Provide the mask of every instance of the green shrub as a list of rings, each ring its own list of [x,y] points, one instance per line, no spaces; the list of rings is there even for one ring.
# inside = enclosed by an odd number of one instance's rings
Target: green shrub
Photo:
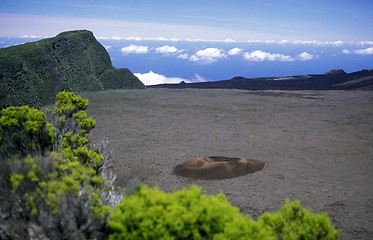
[[[339,238],[339,232],[332,226],[327,214],[327,213],[314,214],[305,208],[301,207],[300,201],[292,201],[286,200],[285,205],[281,207],[277,213],[265,213],[259,217],[258,222],[264,225],[279,239],[293,240],[300,239],[314,240],[319,239],[331,240]]]
[[[238,209],[230,205],[222,193],[215,196],[209,196],[201,193],[201,189],[195,186],[171,193],[166,193],[156,189],[150,189],[142,185],[135,194],[128,196],[114,208],[109,225],[111,229],[110,239],[142,239],[146,240],[155,239],[205,239],[222,240],[277,239],[282,240],[311,239],[337,239],[339,235],[338,231],[332,226],[328,217],[325,213],[315,214],[300,206],[300,201],[291,202],[287,200],[277,213],[265,213],[256,221],[241,214]]]
[[[133,240],[138,239],[274,239],[266,230],[253,220],[240,214],[238,209],[230,205],[223,194],[215,196],[209,196],[201,193],[201,189],[195,186],[171,193],[166,193],[156,189],[150,189],[145,186],[141,186],[137,193],[129,196],[116,206],[109,222],[112,232],[109,239],[129,239]]]
[[[70,118],[73,114],[86,109],[88,107],[89,103],[90,102],[86,99],[81,98],[83,97],[77,95],[72,92],[68,92],[62,91],[64,92],[61,92],[56,95],[57,101],[54,111],[55,114],[61,115],[65,115]]]
[[[58,100],[53,110],[46,109],[47,114],[37,109],[26,106],[20,107],[10,107],[2,110],[0,121],[0,162],[2,166],[0,170],[0,239],[29,239],[29,224],[38,226],[44,234],[51,239],[95,239],[105,237],[105,228],[111,207],[103,203],[103,195],[107,196],[111,188],[99,174],[103,163],[104,157],[95,149],[91,149],[88,138],[90,132],[95,126],[95,121],[84,112],[88,105],[88,100],[69,92],[62,92],[57,95]]]
[[[91,167],[98,173],[100,173],[102,169],[104,157],[98,153],[96,149],[91,149],[88,147],[89,139],[89,132],[95,127],[96,123],[84,110],[88,107],[88,100],[69,92],[61,92],[57,94],[57,102],[52,112],[50,110],[48,117],[55,127],[56,131],[56,140],[55,149],[62,151],[65,157],[73,161],[78,160],[83,166]]]
[[[8,158],[13,156],[24,157],[28,154],[43,154],[47,151],[51,151],[55,137],[54,127],[49,123],[47,123],[44,112],[37,109],[26,106],[20,107],[9,107],[1,111],[0,126],[0,158]]]

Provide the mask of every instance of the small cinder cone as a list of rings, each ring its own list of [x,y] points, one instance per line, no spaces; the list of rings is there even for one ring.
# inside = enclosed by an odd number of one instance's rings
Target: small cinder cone
[[[181,163],[176,165],[173,170],[174,174],[181,176],[186,177],[197,179],[223,179],[232,178],[245,175],[251,173],[258,171],[264,168],[264,163],[260,161],[251,159],[225,157],[217,156],[211,157],[200,157],[193,160]]]

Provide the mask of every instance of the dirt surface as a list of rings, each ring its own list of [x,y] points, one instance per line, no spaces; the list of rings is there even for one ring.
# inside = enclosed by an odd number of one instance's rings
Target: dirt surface
[[[112,151],[110,170],[117,174],[116,187],[128,187],[140,182],[152,186],[156,186],[165,191],[170,191],[194,184],[201,186],[207,194],[215,194],[223,191],[231,203],[241,209],[242,213],[256,217],[266,211],[277,211],[287,197],[292,200],[301,200],[303,205],[314,212],[327,211],[335,227],[341,231],[341,239],[373,239],[373,91],[255,91],[186,89],[181,90],[149,89],[145,90],[125,90],[81,94],[90,100],[90,106],[87,112],[98,122],[91,136],[93,141],[109,140],[108,149]],[[178,163],[203,156],[221,156],[257,159],[265,162],[265,168],[260,171],[236,178],[221,180],[194,180],[172,175],[172,169]]]

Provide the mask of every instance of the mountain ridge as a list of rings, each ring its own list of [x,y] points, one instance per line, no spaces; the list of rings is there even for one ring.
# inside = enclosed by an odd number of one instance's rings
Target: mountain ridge
[[[60,91],[91,91],[122,88],[144,88],[143,83],[126,68],[120,69],[113,67],[110,57],[104,46],[101,45],[90,31],[86,30],[77,30],[73,31],[63,32],[54,37],[0,49],[0,108],[11,106],[27,105],[40,107],[54,102],[56,94]]]
[[[300,75],[281,77],[270,77],[248,78],[238,76],[228,80],[213,81],[207,82],[189,83],[181,82],[178,84],[162,84],[147,86],[147,88],[199,88],[222,89],[260,90],[357,90],[355,89],[364,90],[373,90],[373,69],[365,69],[357,72],[347,73],[341,69],[335,69],[322,74],[314,74]]]

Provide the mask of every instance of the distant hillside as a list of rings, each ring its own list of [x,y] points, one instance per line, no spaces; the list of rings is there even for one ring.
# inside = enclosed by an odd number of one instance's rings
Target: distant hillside
[[[306,75],[283,77],[273,77],[253,78],[235,77],[229,80],[193,83],[188,83],[182,82],[178,84],[164,84],[149,86],[151,88],[208,88],[212,89],[216,88],[223,89],[263,90],[350,90],[354,89],[369,90],[373,90],[373,70],[366,70],[350,73],[349,74],[342,70],[333,70],[324,74],[318,75]]]
[[[104,47],[98,42],[90,31],[83,30],[60,33],[55,37],[11,47],[0,49],[0,108],[10,105],[16,106],[21,105],[42,106],[53,102],[57,92],[64,90],[71,91],[85,91],[124,88],[144,88],[143,83],[127,69],[117,69],[113,67],[109,55]]]

